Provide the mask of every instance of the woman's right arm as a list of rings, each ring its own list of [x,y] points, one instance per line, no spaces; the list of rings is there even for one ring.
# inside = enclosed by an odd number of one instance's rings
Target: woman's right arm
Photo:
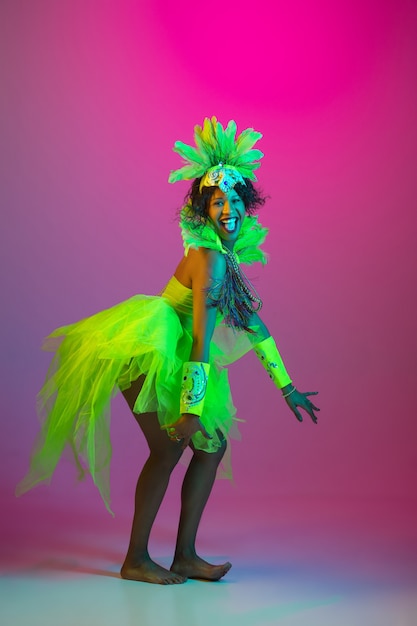
[[[210,344],[216,323],[217,309],[213,304],[209,294],[215,293],[216,288],[221,289],[226,269],[226,263],[224,257],[220,252],[203,248],[195,250],[190,250],[187,259],[187,273],[190,278],[193,295],[193,323],[192,332],[193,342],[189,358],[190,366],[188,373],[184,372],[184,376],[194,377],[193,370],[202,373],[208,371],[209,366]],[[200,419],[199,414],[193,413],[192,404],[188,407],[182,409],[181,415],[177,421],[166,427],[170,436],[181,438],[183,448],[187,447],[193,434],[199,431],[207,438],[212,438],[204,427]],[[191,389],[197,381],[191,380]]]
[[[224,256],[218,251],[201,248],[194,250],[190,260],[190,268],[193,297],[193,327],[192,331],[193,341],[190,357],[190,361],[209,362],[210,344],[215,326],[217,314],[217,308],[212,305],[212,297],[216,295],[216,289],[221,290],[226,270],[226,264]]]

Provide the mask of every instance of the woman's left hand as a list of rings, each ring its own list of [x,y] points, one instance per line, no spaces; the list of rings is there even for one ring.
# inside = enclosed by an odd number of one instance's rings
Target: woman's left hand
[[[200,431],[206,439],[211,439],[213,438],[206,430],[198,416],[190,413],[185,413],[175,422],[161,427],[162,430],[166,430],[169,438],[171,441],[178,442],[182,442],[182,448],[184,449],[189,445],[192,435]]]
[[[317,417],[313,411],[320,411],[320,409],[311,402],[308,397],[309,396],[318,394],[318,392],[299,392],[297,389],[284,398],[287,404],[296,417],[298,421],[302,422],[303,418],[297,407],[299,407],[306,411],[309,415],[314,423],[317,424]]]

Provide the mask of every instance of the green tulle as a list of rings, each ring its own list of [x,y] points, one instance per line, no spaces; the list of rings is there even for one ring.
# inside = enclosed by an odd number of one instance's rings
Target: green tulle
[[[172,277],[161,297],[137,295],[111,308],[78,322],[56,329],[45,341],[44,348],[55,353],[44,385],[39,394],[39,410],[42,426],[31,460],[30,470],[16,490],[19,495],[41,482],[49,481],[64,450],[69,447],[82,479],[86,473],[91,475],[110,511],[110,491],[109,472],[111,455],[110,426],[110,405],[112,397],[120,390],[129,387],[131,382],[143,374],[147,377],[133,409],[138,413],[157,412],[161,426],[172,423],[178,419],[182,366],[189,357],[192,345],[192,292]],[[202,421],[214,439],[208,440],[199,433],[193,437],[193,443],[199,449],[209,452],[217,450],[222,443],[222,437],[238,436],[234,407],[229,387],[227,366],[253,347],[245,333],[235,333],[222,326],[220,317],[212,340],[210,358],[211,366]],[[225,456],[224,475],[231,475],[230,456]]]

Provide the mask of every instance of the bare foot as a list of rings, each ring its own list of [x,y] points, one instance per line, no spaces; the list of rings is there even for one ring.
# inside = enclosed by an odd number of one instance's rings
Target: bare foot
[[[124,579],[165,585],[174,584],[180,584],[186,582],[187,578],[179,573],[170,571],[160,566],[149,558],[138,564],[131,564],[125,561],[121,570],[121,577]]]
[[[228,572],[232,566],[231,563],[227,562],[219,565],[212,565],[196,555],[191,557],[175,557],[171,567],[171,571],[190,579],[199,579],[211,581],[217,581],[223,577]]]

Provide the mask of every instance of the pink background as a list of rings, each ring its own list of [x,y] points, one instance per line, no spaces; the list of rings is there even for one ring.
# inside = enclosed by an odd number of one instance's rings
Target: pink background
[[[263,317],[275,337],[295,382],[302,390],[319,389],[320,424],[297,423],[251,353],[231,369],[232,386],[244,441],[233,445],[235,484],[218,481],[213,506],[226,500],[242,504],[272,495],[277,506],[282,496],[415,498],[417,481],[416,444],[416,201],[417,5],[410,0],[331,1],[278,3],[274,0],[200,5],[190,0],[142,2],[18,2],[3,0],[0,10],[1,126],[0,200],[2,211],[2,308],[0,478],[2,521],[16,538],[28,513],[59,510],[88,512],[105,524],[106,513],[91,483],[75,486],[73,466],[63,460],[50,488],[41,487],[15,501],[14,487],[25,471],[37,427],[35,400],[50,359],[39,350],[42,338],[56,326],[76,320],[137,293],[157,293],[171,275],[183,251],[175,216],[188,186],[167,184],[168,171],[180,165],[171,148],[177,138],[191,143],[193,125],[214,114],[224,123],[234,118],[241,130],[249,125],[265,134],[259,146],[266,153],[259,175],[261,187],[271,197],[259,217],[271,230],[265,247],[270,254],[270,265],[249,269],[264,300]],[[112,464],[113,507],[127,534],[137,473],[146,456],[145,443],[121,398],[113,404],[114,457]],[[176,485],[184,469],[178,468],[168,500],[177,503]]]

